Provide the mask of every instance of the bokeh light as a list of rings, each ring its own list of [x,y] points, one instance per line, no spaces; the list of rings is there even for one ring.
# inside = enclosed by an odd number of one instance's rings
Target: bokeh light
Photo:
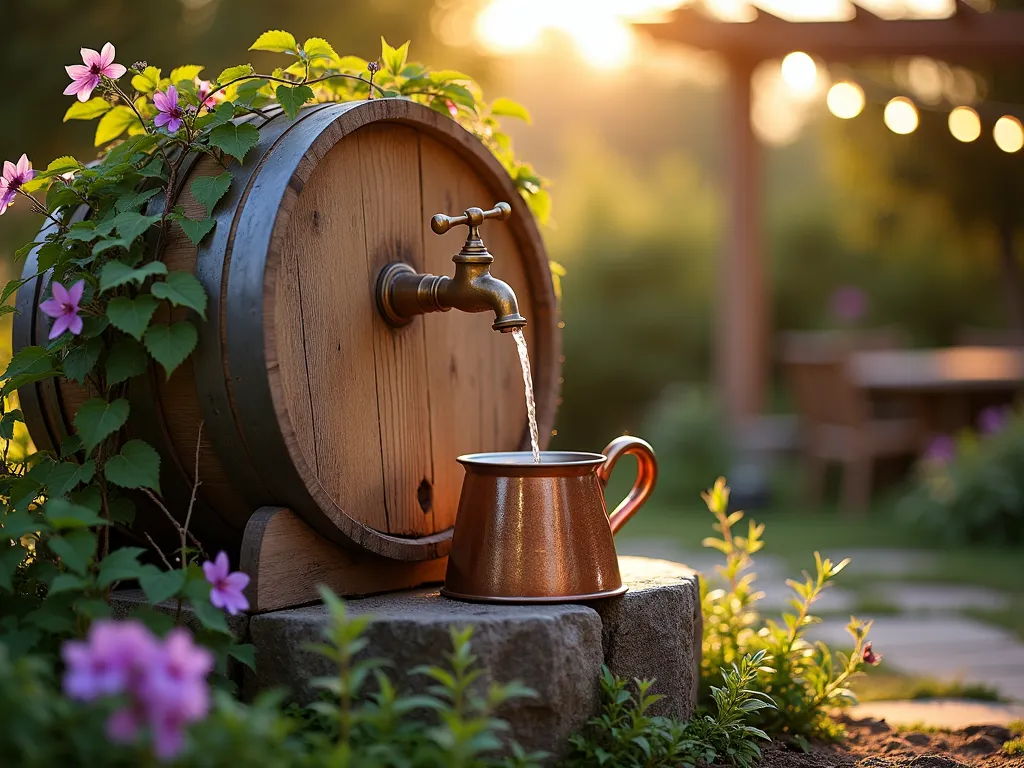
[[[784,58],[781,64],[781,73],[783,80],[789,88],[798,94],[809,94],[814,92],[817,80],[817,66],[812,58],[806,53],[797,51],[789,54]]]
[[[884,111],[884,123],[894,133],[903,135],[912,133],[918,127],[919,119],[916,107],[909,98],[901,96],[892,99],[887,104]]]
[[[981,121],[976,111],[970,107],[960,105],[951,111],[948,118],[948,124],[950,132],[957,140],[967,143],[975,141],[981,135]]]
[[[1008,153],[1014,153],[1024,147],[1024,130],[1020,120],[1012,116],[1002,116],[996,122],[993,131],[993,135],[995,142],[1000,149]]]
[[[865,96],[862,88],[857,83],[846,81],[839,81],[829,89],[826,99],[827,106],[830,112],[837,117],[844,119],[852,119],[861,113],[865,105]]]

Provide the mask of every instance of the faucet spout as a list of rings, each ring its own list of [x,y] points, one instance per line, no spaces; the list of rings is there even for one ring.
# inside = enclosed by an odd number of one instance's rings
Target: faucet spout
[[[492,329],[505,333],[526,326],[527,321],[519,312],[517,298],[511,286],[490,274],[490,266],[494,259],[486,249],[479,233],[479,225],[487,218],[505,219],[512,212],[508,203],[498,203],[494,210],[484,212],[478,208],[470,208],[461,217],[450,217],[438,214],[430,221],[434,233],[443,234],[457,224],[469,225],[469,234],[461,251],[452,258],[456,268],[453,277],[419,274],[408,265],[400,262],[389,264],[380,273],[377,284],[377,302],[379,311],[392,324],[398,326],[408,323],[418,314],[455,309],[471,313],[493,311],[495,316]]]

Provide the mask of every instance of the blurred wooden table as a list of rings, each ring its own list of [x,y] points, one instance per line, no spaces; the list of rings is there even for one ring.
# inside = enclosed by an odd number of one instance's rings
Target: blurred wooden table
[[[977,410],[988,405],[1009,403],[1024,386],[1024,350],[1013,348],[981,347],[954,347],[928,350],[873,350],[852,353],[848,360],[848,372],[855,386],[865,390],[873,400],[910,400],[930,430],[950,431],[970,425]]]

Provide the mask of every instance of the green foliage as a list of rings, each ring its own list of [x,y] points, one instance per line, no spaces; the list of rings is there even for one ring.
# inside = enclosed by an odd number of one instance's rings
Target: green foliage
[[[934,539],[948,543],[979,542],[1000,546],[1018,545],[1024,541],[1024,418],[1017,412],[998,433],[985,436],[969,431],[963,432],[956,441],[956,457],[949,463],[924,460],[919,464],[916,483],[901,502],[898,512],[907,522]]]
[[[748,723],[751,713],[774,707],[768,697],[752,687],[767,658],[763,650],[741,660],[740,664],[722,672],[724,686],[711,689],[716,711],[699,715],[688,723],[649,714],[650,707],[663,697],[650,693],[654,680],[635,681],[636,693],[604,667],[601,681],[602,713],[588,722],[583,732],[571,738],[572,751],[564,764],[569,768],[581,768],[598,765],[610,768],[673,768],[720,763],[749,768],[755,764],[760,756],[759,741],[769,739],[765,733]]]
[[[834,652],[824,643],[808,641],[806,631],[821,620],[812,614],[812,605],[849,561],[834,564],[814,553],[814,573],[803,572],[803,579],[786,581],[794,594],[780,622],[769,620],[762,622],[756,604],[764,595],[753,586],[757,575],[751,571],[752,556],[762,549],[764,526],[749,522],[745,536],[733,531],[743,517],[742,511],[728,512],[729,490],[722,477],[703,496],[721,537],[708,537],[703,544],[724,554],[726,563],[716,569],[722,586],[713,590],[702,578],[701,595],[704,618],[703,651],[701,665],[701,702],[715,697],[710,682],[750,654],[764,653],[772,662],[752,684],[775,704],[755,712],[755,723],[773,737],[785,738],[805,747],[809,738],[838,739],[843,733],[827,712],[856,702],[849,683],[865,663],[865,643],[871,624],[852,617],[847,628],[854,642],[850,653]]]

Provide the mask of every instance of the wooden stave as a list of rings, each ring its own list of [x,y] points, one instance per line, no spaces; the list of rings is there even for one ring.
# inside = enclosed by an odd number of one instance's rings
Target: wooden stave
[[[262,193],[268,159],[283,163],[275,180],[281,196],[300,179],[304,183],[316,164],[306,162],[316,150],[324,153],[360,127],[385,120],[433,129],[433,137],[460,153],[468,153],[485,174],[503,188],[515,214],[509,223],[518,241],[528,244],[523,250],[543,258],[545,253],[535,222],[505,171],[477,139],[446,117],[403,99],[380,99],[369,102],[317,105],[305,108],[296,121],[269,120],[261,126],[261,139],[245,166],[233,168],[233,186],[215,214],[219,226],[199,249],[195,272],[211,297],[207,323],[198,323],[200,342],[194,355],[196,394],[202,408],[207,436],[234,482],[234,487],[254,509],[283,497],[319,532],[336,543],[399,560],[428,560],[447,554],[452,529],[420,537],[393,536],[364,525],[343,513],[328,517],[295,469],[276,418],[261,421],[259,415],[274,414],[262,345],[252,343],[252,336],[262,337],[265,303],[251,301],[253,295],[262,296],[267,250],[257,247],[242,261],[229,258],[237,246],[238,227],[260,218],[247,208],[254,187]],[[545,444],[553,424],[558,394],[560,339],[556,329],[557,307],[546,262],[528,258],[523,261],[535,308],[530,324],[549,326],[549,333],[537,333],[537,344],[532,353],[538,402],[538,421]],[[189,476],[169,440],[163,419],[169,416],[162,407],[153,408],[156,370],[132,394],[133,404],[159,417],[161,429],[142,430],[164,458],[176,467],[175,489]],[[38,415],[30,402],[32,435],[45,426],[46,413],[67,432],[59,391],[39,398]],[[192,518],[208,534],[223,526],[220,513],[205,507],[201,499],[196,504],[203,513]],[[288,223],[274,206],[273,229],[255,233],[268,243],[281,236]],[[32,282],[30,291],[19,291],[19,305],[38,305],[39,280]],[[240,388],[241,409],[231,402],[241,369],[255,385]],[[286,158],[276,148],[294,143],[302,132],[305,149]],[[29,338],[39,338],[35,312],[26,312]],[[16,334],[16,349],[24,345],[25,331]],[[47,427],[43,433],[54,449],[58,448]],[[528,443],[528,430],[524,424],[520,448]],[[222,315],[227,313],[227,332],[221,331]],[[178,191],[192,180],[185,172]],[[264,478],[271,478],[271,490],[264,490]],[[259,252],[258,270],[251,254]],[[248,451],[250,445],[260,445],[259,451]],[[334,139],[323,138],[333,128]],[[239,526],[228,524],[240,537]],[[235,549],[237,542],[229,542],[226,548]],[[298,174],[306,164],[305,177]]]

